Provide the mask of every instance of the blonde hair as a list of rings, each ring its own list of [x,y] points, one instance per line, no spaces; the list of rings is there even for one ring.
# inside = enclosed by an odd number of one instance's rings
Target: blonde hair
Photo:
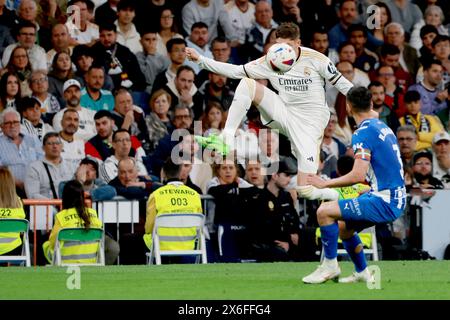
[[[23,206],[17,195],[15,187],[15,181],[13,176],[8,168],[4,166],[0,166],[0,208],[19,208]]]

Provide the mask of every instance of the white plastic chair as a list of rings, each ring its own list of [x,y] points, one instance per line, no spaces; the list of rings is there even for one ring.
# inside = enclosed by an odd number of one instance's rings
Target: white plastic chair
[[[53,265],[56,266],[105,266],[104,245],[104,236],[103,229],[99,228],[91,228],[87,229],[83,228],[66,228],[60,230],[57,235],[55,245],[53,257]],[[63,263],[64,258],[61,254],[61,241],[65,242],[64,243],[64,247],[70,246],[77,245],[89,244],[97,242],[99,244],[98,249],[96,253],[97,263]]]
[[[8,232],[16,233],[20,233],[23,235],[22,242],[22,251],[21,255],[0,255],[0,262],[21,262],[22,265],[24,262],[26,267],[30,267],[31,263],[28,233],[29,229],[29,224],[28,220],[24,219],[14,219],[6,218],[4,219],[0,219],[0,233],[10,233]]]
[[[198,263],[200,259],[203,264],[207,263],[206,247],[205,238],[203,230],[205,217],[202,213],[167,213],[163,214],[158,214],[156,217],[152,237],[153,242],[150,252],[146,254],[148,259],[147,264],[153,264],[154,259],[157,265],[161,265],[161,256],[184,256],[193,255],[197,256],[196,263]],[[195,239],[191,238],[187,239],[183,236],[172,236],[161,239],[158,232],[159,228],[194,228],[195,226],[196,232]],[[169,242],[192,242],[190,241],[195,240],[195,248],[191,250],[160,250],[160,241]]]

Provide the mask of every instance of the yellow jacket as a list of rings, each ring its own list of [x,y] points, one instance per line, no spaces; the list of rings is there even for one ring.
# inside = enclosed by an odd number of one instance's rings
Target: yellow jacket
[[[13,250],[18,247],[22,244],[22,239],[21,241],[20,233],[11,233],[0,233],[0,255],[2,255]],[[0,219],[4,218],[17,219],[25,219],[25,213],[23,207],[18,208],[0,208]]]
[[[152,237],[156,216],[165,213],[201,213],[202,211],[201,199],[199,194],[194,190],[186,186],[181,182],[175,181],[169,183],[153,192],[150,196],[147,205],[147,213],[146,217],[144,241],[150,250],[152,246]],[[190,242],[165,242],[161,241],[160,246],[162,250],[186,250],[193,249],[194,241]],[[159,228],[159,235],[170,236],[193,236],[196,234],[194,229],[182,230],[174,228]]]
[[[427,132],[419,131],[421,124],[421,115],[420,111],[415,117],[410,115],[409,116],[411,123],[416,128],[417,136],[418,134],[418,139],[415,151],[431,148],[432,144],[432,140],[435,134],[439,132],[444,130],[442,124],[440,120],[437,116],[431,115],[424,115],[429,124],[430,130],[431,131]],[[406,121],[405,117],[400,118],[400,124],[405,126]]]

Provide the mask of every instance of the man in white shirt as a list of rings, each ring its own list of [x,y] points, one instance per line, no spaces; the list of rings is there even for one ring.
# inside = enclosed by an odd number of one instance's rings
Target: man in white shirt
[[[436,134],[433,139],[432,150],[433,148],[433,176],[438,179],[441,180],[445,187],[446,188],[450,188],[450,136],[448,132],[443,131]]]
[[[255,19],[255,5],[247,0],[230,0],[225,6],[225,10],[228,12],[235,35],[239,44],[242,45],[245,43],[247,33],[248,33],[253,26]]]
[[[62,129],[59,133],[63,147],[61,154],[61,156],[65,161],[72,162],[74,166],[78,166],[81,160],[85,157],[85,153],[84,149],[85,142],[79,138],[75,137],[75,133],[78,131],[79,125],[79,116],[77,111],[73,109],[66,108],[63,113],[63,118],[62,116],[61,123]]]
[[[95,43],[99,38],[99,29],[97,25],[89,21],[88,18],[89,17],[86,0],[74,0],[69,2],[69,6],[75,6],[79,7],[79,20],[77,19],[70,19],[65,23],[68,28],[70,36],[76,41],[76,44],[86,44],[91,45]],[[78,21],[79,25],[75,25]]]
[[[140,42],[140,36],[135,27],[133,20],[135,16],[135,3],[131,0],[121,0],[117,7],[117,19],[115,23],[117,27],[117,42],[127,47],[135,54],[138,52],[142,51],[142,46]]]

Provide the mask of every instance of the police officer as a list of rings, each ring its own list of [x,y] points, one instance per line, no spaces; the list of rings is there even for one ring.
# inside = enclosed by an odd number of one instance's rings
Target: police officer
[[[268,182],[260,192],[258,203],[262,206],[257,210],[252,210],[253,217],[249,227],[250,231],[251,255],[259,261],[281,261],[294,260],[298,254],[298,250],[300,231],[300,224],[298,215],[295,209],[291,195],[285,189],[288,185],[292,176],[297,173],[296,165],[292,159],[283,157],[278,163],[278,171],[268,176]]]
[[[152,234],[156,216],[168,213],[198,213],[202,212],[202,208],[200,195],[193,189],[183,184],[180,180],[181,165],[176,164],[169,158],[165,163],[163,167],[163,176],[166,182],[166,185],[158,189],[151,194],[147,204],[147,212],[145,228],[144,242],[149,250],[152,246]],[[177,242],[173,241],[167,242],[161,241],[160,246],[161,250],[189,250],[194,248],[194,240],[191,242]],[[196,232],[195,228],[189,229],[181,229],[177,230],[173,228],[165,230],[161,227],[159,234],[168,236],[172,235],[195,236]],[[169,260],[174,263],[176,259],[173,258]]]

